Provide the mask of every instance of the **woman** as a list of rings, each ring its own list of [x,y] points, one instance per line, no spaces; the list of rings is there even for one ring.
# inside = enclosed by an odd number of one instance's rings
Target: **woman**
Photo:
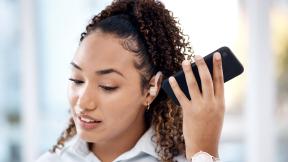
[[[86,28],[85,32],[81,34],[80,44],[71,63],[72,70],[69,87],[68,95],[71,106],[71,118],[68,128],[63,132],[56,145],[48,152],[39,158],[37,162],[44,162],[48,161],[59,162],[67,161],[74,162],[96,162],[100,161],[107,162],[115,161],[148,162],[161,161],[165,162],[180,161],[207,162],[218,161],[218,145],[221,132],[225,108],[224,101],[224,87],[221,62],[221,57],[219,53],[214,54],[213,61],[214,71],[212,77],[201,55],[195,57],[201,78],[202,90],[199,89],[191,70],[190,61],[184,59],[191,57],[189,45],[171,12],[167,10],[161,2],[154,0],[115,0],[100,13],[93,18]],[[186,98],[172,75],[183,67],[192,100]],[[168,78],[173,90],[181,106],[176,106],[161,89],[162,80]]]

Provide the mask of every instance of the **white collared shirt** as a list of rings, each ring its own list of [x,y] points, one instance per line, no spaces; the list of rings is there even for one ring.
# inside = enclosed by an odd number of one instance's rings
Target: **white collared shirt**
[[[48,152],[41,156],[36,162],[101,162],[97,156],[88,149],[88,147],[87,142],[83,141],[83,140],[76,136],[70,142],[65,145],[65,147],[55,153],[52,153]],[[160,157],[158,155],[155,151],[156,145],[151,139],[151,138],[153,134],[153,130],[154,129],[150,128],[145,133],[139,140],[133,148],[117,157],[113,162],[158,162],[160,161]],[[188,161],[185,157],[185,155],[180,155],[178,156],[173,159],[179,162],[188,162]]]

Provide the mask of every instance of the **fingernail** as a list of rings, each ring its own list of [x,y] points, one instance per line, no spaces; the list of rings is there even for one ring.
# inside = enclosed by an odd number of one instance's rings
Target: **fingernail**
[[[216,52],[215,55],[215,59],[217,60],[221,60],[221,56],[219,52]]]
[[[169,76],[169,82],[172,83],[175,81],[175,78],[171,76],[170,78]]]

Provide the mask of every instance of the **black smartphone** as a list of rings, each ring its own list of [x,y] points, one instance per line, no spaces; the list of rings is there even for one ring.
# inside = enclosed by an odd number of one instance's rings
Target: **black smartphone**
[[[235,77],[241,74],[244,70],[243,66],[228,47],[222,47],[204,57],[204,59],[207,65],[211,75],[213,76],[213,55],[215,52],[219,52],[221,54],[224,82],[226,82]],[[191,99],[188,89],[184,73],[181,69],[181,71],[177,72],[174,76],[182,91],[183,91],[187,98]],[[165,91],[167,95],[171,97],[174,102],[178,105],[180,105],[169,83],[168,78],[163,81],[161,88]],[[201,92],[201,80],[198,72],[198,68],[194,62],[193,64],[191,64],[193,72],[199,87],[199,88]]]

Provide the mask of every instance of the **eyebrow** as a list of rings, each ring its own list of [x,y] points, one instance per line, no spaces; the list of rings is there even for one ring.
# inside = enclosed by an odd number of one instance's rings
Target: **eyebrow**
[[[77,65],[77,64],[73,62],[69,63],[75,68],[81,71],[83,69]]]
[[[123,77],[124,79],[125,77],[121,72],[117,70],[112,68],[107,68],[109,69],[104,69],[96,71],[95,73],[98,75],[105,75],[113,73],[115,73]],[[81,71],[82,71],[82,68],[75,63],[73,62],[71,62],[71,65],[75,68]]]

